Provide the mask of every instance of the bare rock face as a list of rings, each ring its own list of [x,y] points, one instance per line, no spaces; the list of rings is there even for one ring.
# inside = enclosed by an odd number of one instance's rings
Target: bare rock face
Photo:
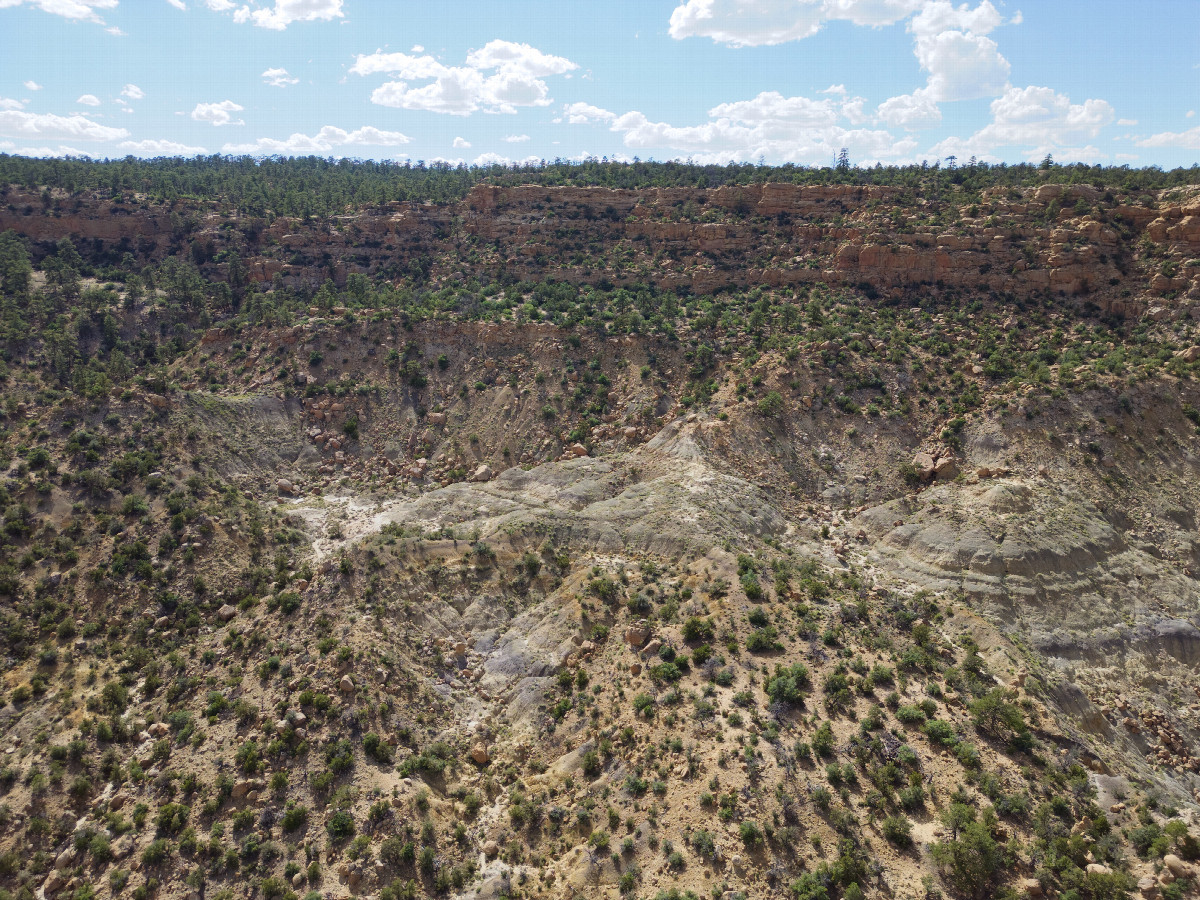
[[[629,646],[635,649],[643,647],[648,641],[651,633],[648,625],[644,622],[640,622],[627,628],[624,635],[624,639]]]
[[[913,467],[923,481],[930,481],[935,477],[937,460],[930,453],[924,452],[919,452],[914,455],[912,462]]]
[[[953,458],[947,457],[943,457],[938,459],[934,467],[934,476],[939,480],[953,480],[959,473],[959,469],[957,464]]]

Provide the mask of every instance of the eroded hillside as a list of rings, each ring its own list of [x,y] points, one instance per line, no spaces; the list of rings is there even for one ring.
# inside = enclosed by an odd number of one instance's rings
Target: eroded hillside
[[[252,244],[239,216],[214,209],[176,236],[167,210],[115,211],[86,196],[5,211],[0,272],[5,298],[2,597],[5,705],[0,710],[0,888],[13,896],[642,897],[1179,897],[1194,894],[1200,832],[1200,566],[1196,278],[1195,190],[1130,202],[1084,185],[1005,189],[945,218],[951,197],[913,208],[889,188],[766,187],[609,192],[481,185],[461,205],[360,211],[337,223],[266,222]]]

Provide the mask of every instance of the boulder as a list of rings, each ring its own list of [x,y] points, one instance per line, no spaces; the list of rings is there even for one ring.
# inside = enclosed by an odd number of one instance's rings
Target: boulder
[[[476,482],[486,482],[492,479],[493,472],[490,466],[486,464],[482,464],[476,469],[471,477],[471,481]]]
[[[1108,875],[1112,873],[1111,868],[1105,865],[1097,863],[1089,863],[1086,867],[1087,874]]]
[[[635,649],[644,646],[649,639],[650,635],[649,627],[644,623],[639,623],[626,629],[624,636],[625,642]]]
[[[60,890],[66,883],[67,879],[64,873],[56,869],[51,871],[43,884],[44,894],[48,896]]]
[[[935,475],[936,460],[931,454],[924,452],[919,452],[914,455],[912,465],[923,481],[929,481],[933,479]]]
[[[289,495],[295,493],[296,489],[294,484],[290,480],[281,478],[277,482],[276,486],[278,493],[289,494]]]
[[[483,845],[482,850],[487,858],[495,858],[499,852],[499,846],[495,840],[488,840]]]
[[[471,750],[471,758],[476,764],[482,766],[487,765],[490,761],[490,754],[487,747],[481,743],[476,743]]]
[[[351,693],[354,691],[355,687],[353,680],[349,675],[344,675],[341,679],[339,685],[339,690],[343,693]]]
[[[579,443],[571,444],[570,451],[575,457],[585,457],[589,455],[587,448]]]
[[[1175,854],[1166,854],[1163,858],[1163,865],[1177,878],[1189,877],[1192,873],[1192,867]]]
[[[950,458],[939,458],[934,467],[934,476],[939,480],[953,480],[959,473],[958,467],[954,459]]]
[[[233,619],[237,614],[237,609],[231,605],[225,603],[218,611],[217,616],[223,622],[227,622]]]
[[[1039,881],[1035,878],[1026,878],[1021,880],[1020,885],[1021,889],[1026,896],[1037,898],[1044,896],[1044,891]]]

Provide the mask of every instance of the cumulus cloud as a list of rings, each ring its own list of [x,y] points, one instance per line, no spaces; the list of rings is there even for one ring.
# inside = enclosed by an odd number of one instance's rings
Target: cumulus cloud
[[[131,83],[126,83],[121,92],[121,96],[134,100],[139,100],[145,97],[144,91],[136,85]]]
[[[18,110],[23,109],[25,105],[25,101],[8,98],[0,98],[0,110]]]
[[[921,92],[932,101],[960,101],[996,96],[1004,91],[1011,69],[1010,63],[1000,54],[998,46],[992,39],[978,34],[956,30],[949,30],[931,34],[917,35],[915,51],[920,67],[928,73],[927,87]]]
[[[105,23],[96,10],[114,9],[118,4],[118,0],[0,0],[0,9],[25,5],[72,20],[92,22],[98,24]]]
[[[13,154],[29,157],[52,157],[56,158],[69,157],[91,157],[88,152],[65,145],[60,145],[56,148],[48,147],[35,147],[31,146],[19,147],[10,144]]]
[[[281,88],[298,83],[299,79],[291,76],[285,68],[269,68],[263,72],[261,76],[267,85]]]
[[[266,8],[257,4],[237,6],[233,13],[234,21],[240,23],[250,23],[256,26],[274,30],[285,30],[288,25],[298,22],[327,21],[344,17],[343,0],[274,0],[274,4]],[[226,0],[206,0],[209,8],[219,11],[226,11],[234,8],[235,4]]]
[[[890,98],[875,108],[875,120],[888,126],[913,130],[937,126],[943,118],[937,103],[996,97],[1007,90],[1011,65],[988,34],[1006,22],[990,0],[956,6],[948,0],[684,0],[673,10],[669,32],[676,40],[697,35],[734,46],[770,45],[799,40],[817,33],[826,22],[840,20],[863,26],[881,27],[907,20],[906,28],[914,37],[914,52],[927,83],[911,93]],[[862,98],[847,99],[840,113],[853,125],[864,125],[871,121]],[[847,96],[846,86],[837,83],[820,93]],[[1019,14],[1010,21],[1020,22]]]
[[[565,58],[547,54],[527,44],[493,40],[480,49],[469,51],[463,66],[447,66],[430,56],[380,52],[356,57],[351,73],[363,76],[385,73],[397,79],[383,83],[372,92],[371,100],[378,105],[464,116],[479,111],[494,113],[515,113],[518,107],[545,106],[551,102],[545,77],[564,74],[578,68],[577,64]],[[414,81],[429,83],[412,87]]]
[[[95,96],[91,94],[84,94],[79,97],[76,102],[77,104],[92,107],[98,107],[102,102]]]
[[[285,140],[261,138],[252,143],[226,144],[222,152],[240,154],[293,156],[302,155],[325,154],[336,148],[356,146],[396,147],[409,143],[411,138],[399,132],[384,131],[371,126],[366,126],[350,132],[334,126],[326,125],[315,136],[295,133]]]
[[[855,162],[902,162],[911,159],[917,144],[910,138],[897,138],[887,130],[858,127],[862,98],[846,99],[837,94],[820,100],[800,96],[788,97],[774,91],[761,93],[751,99],[720,104],[709,110],[707,122],[682,126],[650,119],[637,110],[620,115],[597,115],[589,111],[563,109],[569,121],[584,123],[607,122],[611,131],[621,135],[625,147],[631,150],[668,150],[677,158],[689,158],[702,163],[724,163],[731,160],[754,161],[763,156],[771,161],[811,164],[831,164],[841,147],[848,147]]]
[[[112,141],[127,138],[129,133],[126,129],[104,126],[82,115],[61,116],[53,114],[37,114],[15,109],[0,110],[0,135],[43,140],[63,140]]]
[[[940,109],[931,98],[920,92],[909,95],[903,95],[891,98],[878,105],[877,114],[882,121],[892,127],[899,127],[911,130],[936,126],[943,119]]]
[[[583,124],[610,123],[617,118],[617,113],[582,102],[577,102],[564,105],[563,116],[569,124]]]
[[[452,147],[455,149],[466,149],[472,146],[470,142],[461,137],[455,137],[452,143]]]
[[[1163,132],[1152,135],[1144,139],[1136,141],[1137,146],[1150,148],[1157,147],[1164,147],[1196,150],[1200,150],[1200,126],[1181,132]]]
[[[117,145],[118,149],[123,150],[132,155],[148,157],[169,156],[193,156],[203,154],[207,151],[202,147],[194,147],[163,139],[148,139],[139,141],[125,141]]]
[[[243,111],[244,107],[230,100],[225,100],[217,103],[198,103],[191,113],[191,118],[196,121],[209,122],[215,126],[221,126],[233,124],[239,125],[244,124],[244,120],[232,121],[232,113]]]
[[[27,90],[34,91],[38,91],[42,89],[43,86],[32,80],[23,81],[23,85]],[[4,0],[0,0],[1,4]]]
[[[1096,138],[1102,129],[1114,121],[1116,112],[1106,100],[1089,99],[1080,104],[1071,103],[1070,98],[1048,87],[1030,86],[1023,88],[1010,87],[990,105],[992,121],[967,139],[951,138],[935,146],[934,150],[943,156],[948,155],[990,157],[992,151],[1005,147],[1022,147],[1029,158],[1037,158],[1050,151],[1058,158],[1071,158],[1085,161],[1100,157],[1096,148],[1086,143]]]
[[[844,20],[858,25],[879,26],[894,24],[920,9],[926,0],[685,0],[671,13],[669,31],[672,38],[704,37],[736,47],[773,45],[806,38],[816,34],[827,21]]]
[[[472,165],[479,166],[489,166],[500,165],[504,166],[525,165],[532,165],[540,162],[539,158],[535,156],[529,156],[519,160],[510,158],[493,152],[488,152],[480,155],[472,161]]]

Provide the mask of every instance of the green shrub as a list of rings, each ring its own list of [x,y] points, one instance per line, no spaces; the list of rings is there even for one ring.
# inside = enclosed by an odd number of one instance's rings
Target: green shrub
[[[892,815],[883,820],[881,824],[881,831],[886,839],[897,847],[906,848],[912,845],[911,824],[907,817],[900,815]]]
[[[344,840],[353,836],[356,831],[355,824],[352,816],[347,810],[337,810],[326,823],[326,829],[332,839],[337,840]]]

